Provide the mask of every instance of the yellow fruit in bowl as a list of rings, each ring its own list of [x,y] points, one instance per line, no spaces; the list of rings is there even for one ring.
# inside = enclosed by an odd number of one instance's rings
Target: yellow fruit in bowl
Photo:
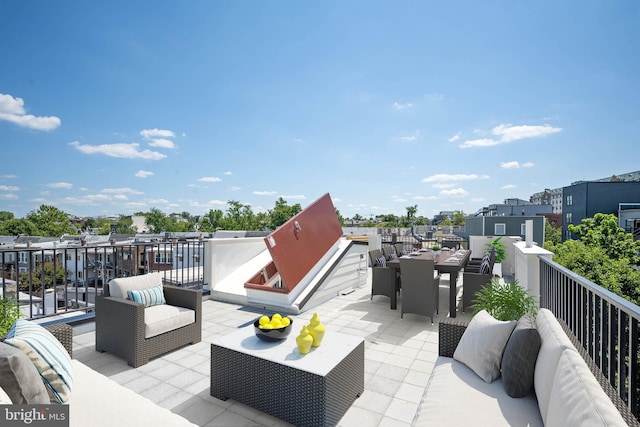
[[[291,322],[289,318],[287,317],[283,317],[281,320],[282,327],[286,327],[290,325]]]
[[[270,324],[274,329],[280,328],[283,326],[280,319],[276,318],[272,318]]]
[[[259,319],[259,325],[264,325],[270,322],[270,320],[268,316],[261,316]]]
[[[275,319],[281,320],[282,318],[281,314],[277,313],[276,313],[274,314],[273,314],[271,318],[272,320]]]
[[[274,329],[272,325],[269,323],[267,323],[263,325],[259,325],[259,328],[262,329]]]

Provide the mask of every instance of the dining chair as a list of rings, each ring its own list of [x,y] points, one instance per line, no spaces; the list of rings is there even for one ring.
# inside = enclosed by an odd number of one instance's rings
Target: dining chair
[[[372,300],[374,295],[381,295],[389,297],[391,300],[391,308],[395,308],[397,298],[396,275],[396,268],[386,267],[386,259],[380,250],[373,250],[368,252],[372,265],[372,275],[371,298]]]
[[[438,313],[439,301],[439,288],[440,276],[435,269],[435,265],[434,261],[430,259],[404,258],[399,258],[402,282],[401,319],[405,313],[412,313],[431,317],[432,325],[434,321],[434,315]]]

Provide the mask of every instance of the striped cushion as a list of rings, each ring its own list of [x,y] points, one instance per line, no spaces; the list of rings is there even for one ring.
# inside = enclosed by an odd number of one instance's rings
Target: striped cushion
[[[127,290],[128,299],[129,299],[135,302],[143,304],[146,307],[157,305],[166,304],[166,301],[164,297],[162,284],[154,287],[140,290]]]
[[[386,260],[383,255],[383,257],[377,258],[376,261],[376,266],[381,267],[386,267]]]
[[[479,270],[480,274],[486,275],[492,273],[488,270],[490,270],[490,263],[487,261],[483,261],[481,265]]]
[[[166,304],[167,302],[164,298],[164,293],[162,290],[162,285],[159,285],[152,288],[142,289],[138,291],[127,291],[127,295],[131,301],[137,302],[144,305],[146,307],[150,307],[154,305]]]
[[[73,371],[69,354],[59,341],[48,331],[38,324],[19,318],[8,332],[6,343],[24,352],[34,364],[44,382],[52,402],[64,403],[68,401],[73,384]]]

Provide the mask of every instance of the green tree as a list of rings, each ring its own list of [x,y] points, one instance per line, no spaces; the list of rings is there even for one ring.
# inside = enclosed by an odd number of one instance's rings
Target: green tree
[[[65,270],[61,265],[56,265],[54,269],[54,263],[50,262],[46,262],[43,264],[38,262],[31,274],[25,273],[20,274],[19,279],[19,285],[20,289],[27,291],[29,287],[30,280],[34,290],[40,290],[44,283],[45,289],[49,288],[54,284],[64,284]]]
[[[286,200],[281,197],[279,197],[275,204],[273,209],[268,211],[267,216],[269,218],[268,227],[273,230],[287,221],[302,210],[301,205],[297,204],[289,206]]]
[[[562,232],[560,227],[556,226],[555,222],[551,222],[547,219],[545,222],[545,237],[544,248],[552,252],[555,246],[562,242]]]
[[[14,219],[14,215],[12,212],[6,211],[0,211],[0,222],[2,222],[8,220]]]
[[[453,217],[452,219],[453,225],[464,225],[466,222],[466,216],[463,211],[456,211],[453,213]]]
[[[168,231],[172,231],[171,229],[172,227],[170,219],[161,211],[157,208],[152,208],[149,212],[144,214],[146,220],[146,224],[149,228],[151,234],[156,234]]]
[[[121,214],[118,219],[115,223],[115,228],[117,233],[124,234],[135,234],[138,232],[137,227],[133,226],[133,221],[131,216],[126,216]]]
[[[26,219],[32,222],[40,231],[43,236],[52,237],[59,237],[65,234],[76,234],[76,230],[70,222],[66,213],[55,207],[50,205],[41,205],[36,212],[32,212],[27,215]]]
[[[335,211],[338,218],[339,222],[341,226],[344,226],[344,219],[339,210],[336,207]]]
[[[613,259],[620,259],[624,258],[628,259],[630,263],[637,265],[639,260],[638,255],[640,248],[640,242],[633,240],[633,236],[629,233],[625,233],[624,229],[619,226],[616,216],[612,214],[608,214],[596,213],[593,218],[584,218],[579,225],[568,224],[568,229],[572,234],[576,236],[588,246],[602,248],[607,256]]]
[[[9,219],[0,223],[0,235],[13,236],[23,235],[30,236],[38,236],[42,234],[36,225],[32,222],[26,219]]]
[[[222,227],[224,214],[221,210],[217,209],[215,210],[211,209],[200,219],[199,226],[199,230],[206,232],[213,232],[217,229]]]

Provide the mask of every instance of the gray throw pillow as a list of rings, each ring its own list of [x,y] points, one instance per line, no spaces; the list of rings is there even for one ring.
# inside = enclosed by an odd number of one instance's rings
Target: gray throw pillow
[[[507,394],[512,397],[517,398],[526,396],[531,389],[534,379],[534,370],[538,354],[541,344],[541,338],[536,328],[535,318],[528,314],[520,318],[506,345],[502,360],[501,370],[504,387]]]
[[[19,350],[0,341],[0,386],[7,394],[10,398],[13,404],[50,404],[49,396],[43,381],[35,366],[26,354]]]

